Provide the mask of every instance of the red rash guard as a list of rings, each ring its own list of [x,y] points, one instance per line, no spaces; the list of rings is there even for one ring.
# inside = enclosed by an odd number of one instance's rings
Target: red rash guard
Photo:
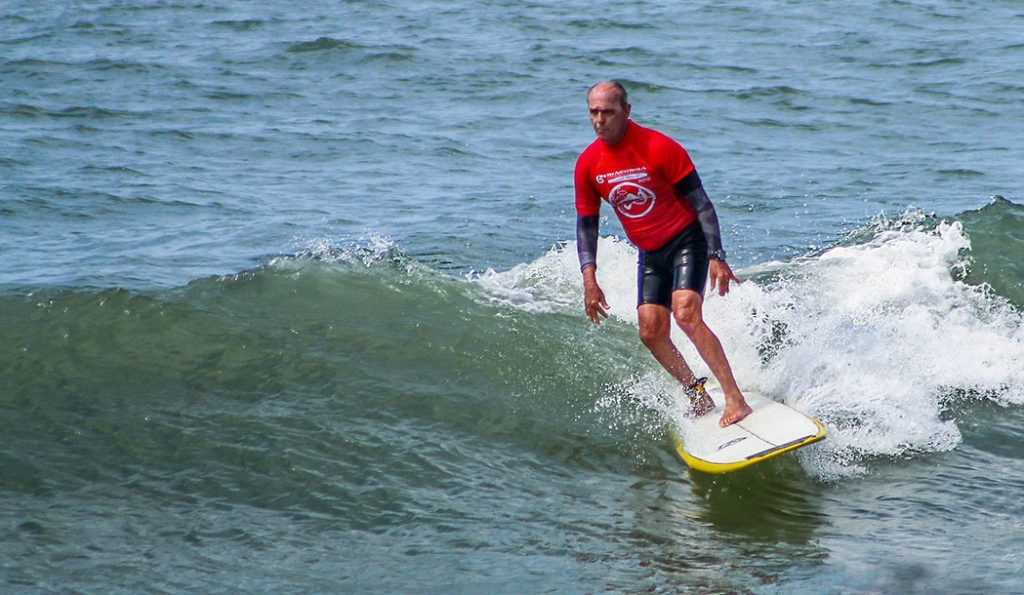
[[[698,218],[690,202],[676,194],[673,185],[692,171],[694,166],[684,148],[662,133],[641,126],[629,120],[625,136],[617,144],[609,146],[598,138],[584,150],[577,161],[575,171],[575,201],[578,217],[599,215],[602,198],[612,205],[630,241],[642,250],[650,252],[662,247]]]

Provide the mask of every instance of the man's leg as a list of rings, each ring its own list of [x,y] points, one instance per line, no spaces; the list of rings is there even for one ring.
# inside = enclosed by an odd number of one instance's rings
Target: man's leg
[[[691,387],[697,379],[683,357],[670,338],[671,322],[671,314],[669,309],[663,306],[655,304],[641,304],[638,308],[638,326],[641,340],[655,358],[669,374],[685,387]]]
[[[739,389],[723,348],[718,338],[705,323],[702,316],[702,296],[693,290],[683,289],[672,292],[672,314],[677,324],[695,346],[699,354],[711,370],[724,392],[726,401],[725,411],[719,425],[726,426],[741,420],[752,412]]]

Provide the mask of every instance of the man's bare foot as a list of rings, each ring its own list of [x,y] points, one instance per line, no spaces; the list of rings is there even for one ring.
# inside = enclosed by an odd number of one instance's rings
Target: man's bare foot
[[[738,401],[733,399],[727,399],[725,410],[719,422],[721,427],[725,427],[731,425],[740,421],[749,415],[753,412],[747,403],[741,397]]]

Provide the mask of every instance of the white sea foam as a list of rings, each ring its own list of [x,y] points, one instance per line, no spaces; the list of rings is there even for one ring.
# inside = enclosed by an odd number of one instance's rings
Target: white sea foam
[[[488,294],[493,301],[513,306],[533,312],[547,312],[570,307],[572,303],[579,301],[581,283],[574,265],[576,261],[575,250],[557,246],[533,262],[518,265],[506,271],[497,271],[490,269],[472,277]]]
[[[582,280],[577,259],[575,241],[553,249],[533,262],[518,265],[506,271],[488,270],[475,278],[494,301],[536,312],[576,309],[582,316]],[[611,237],[599,239],[600,267],[599,276],[613,315],[631,322],[635,322],[635,290],[636,252],[627,242]]]
[[[741,385],[774,396],[824,422],[830,439],[799,454],[805,464],[822,476],[844,476],[864,472],[872,459],[904,457],[953,449],[962,440],[951,404],[984,399],[1006,406],[1024,404],[1024,325],[1021,313],[986,288],[967,285],[956,278],[970,254],[970,242],[957,221],[931,225],[911,219],[899,223],[875,222],[873,237],[858,244],[837,246],[819,255],[748,271],[758,277],[733,288],[728,297],[707,296],[705,317],[721,339]],[[581,307],[582,287],[572,243],[507,272],[489,272],[479,280],[495,298],[532,311]],[[601,239],[599,278],[615,319],[635,325],[635,251],[623,240]],[[644,374],[627,380],[608,397],[655,408],[666,407],[656,394],[672,387]],[[676,328],[674,338],[699,375],[708,373],[691,345]],[[663,411],[670,419],[678,412]]]
[[[283,270],[299,270],[305,268],[310,261],[314,261],[335,264],[355,265],[370,268],[382,262],[394,259],[400,255],[395,241],[387,235],[373,234],[353,242],[341,243],[330,237],[294,238],[296,253],[272,258],[268,263],[269,268]]]

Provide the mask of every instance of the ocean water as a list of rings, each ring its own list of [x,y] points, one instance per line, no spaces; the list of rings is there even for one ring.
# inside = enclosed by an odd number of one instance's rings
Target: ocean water
[[[710,593],[1024,593],[1024,50],[1024,6],[1013,1],[656,3],[395,1],[316,3],[120,0],[74,3],[14,0],[0,5],[0,563],[3,592]],[[713,477],[691,472],[673,455],[671,433],[683,424],[677,389],[637,341],[634,314],[635,253],[612,216],[603,218],[599,273],[613,316],[597,329],[584,320],[575,250],[571,168],[592,135],[584,108],[588,85],[615,77],[629,87],[635,120],[671,134],[688,148],[718,209],[732,265],[744,282],[725,297],[708,296],[705,314],[726,347],[739,381],[822,419],[828,440],[742,472]],[[695,352],[679,337],[685,356],[701,370]]]

